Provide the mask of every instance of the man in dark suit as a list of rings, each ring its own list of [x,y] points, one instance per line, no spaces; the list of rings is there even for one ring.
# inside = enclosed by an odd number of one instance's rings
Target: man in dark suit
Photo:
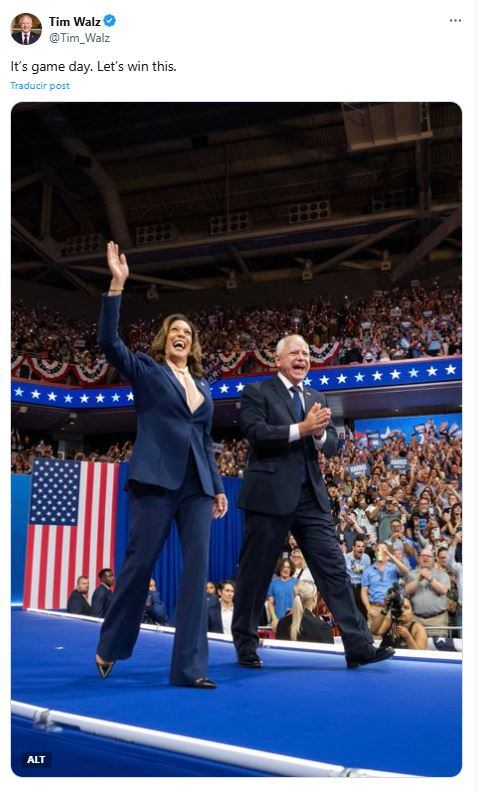
[[[87,615],[92,616],[92,611],[87,599],[87,596],[89,588],[89,581],[87,577],[81,575],[78,577],[75,588],[70,595],[67,604],[67,612],[73,614]]]
[[[104,618],[108,610],[113,595],[111,588],[114,583],[114,575],[111,569],[105,568],[99,571],[98,576],[100,583],[93,594],[91,603],[92,615],[96,617]]]
[[[39,40],[39,36],[31,31],[33,23],[33,18],[29,15],[25,14],[20,18],[19,22],[21,30],[16,32],[12,33],[12,38],[18,43],[24,45],[34,44]]]
[[[223,633],[229,636],[232,634],[231,629],[233,617],[233,602],[235,590],[235,584],[230,580],[219,582],[218,589],[220,598],[216,598],[208,603],[208,631],[215,633]]]
[[[337,455],[338,439],[324,395],[304,385],[310,366],[309,347],[301,336],[292,335],[281,339],[276,350],[277,376],[246,386],[243,393],[241,407],[241,428],[250,445],[249,463],[240,492],[238,504],[245,512],[245,531],[240,554],[232,631],[239,664],[246,667],[259,668],[262,663],[256,652],[258,644],[258,616],[262,609],[276,561],[288,531],[294,535],[320,592],[334,616],[341,631],[348,666],[353,667],[388,658],[395,652],[373,648],[372,637],[363,617],[356,607],[343,556],[337,542],[328,494],[318,466],[318,450],[329,456]]]

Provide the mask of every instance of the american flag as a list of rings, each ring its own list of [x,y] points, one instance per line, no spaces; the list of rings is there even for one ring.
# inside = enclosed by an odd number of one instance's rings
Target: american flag
[[[97,574],[102,567],[114,567],[114,549],[119,465],[113,463],[64,461],[52,459],[36,459],[33,466],[30,509],[28,529],[23,606],[44,609],[62,609],[66,607],[68,598],[76,584],[77,577],[83,575],[89,578],[91,594],[98,583]]]

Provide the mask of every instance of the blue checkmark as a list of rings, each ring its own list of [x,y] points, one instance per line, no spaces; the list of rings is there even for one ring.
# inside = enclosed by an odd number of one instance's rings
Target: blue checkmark
[[[116,17],[112,14],[106,14],[104,17],[103,21],[105,26],[110,27],[114,26],[116,22]]]

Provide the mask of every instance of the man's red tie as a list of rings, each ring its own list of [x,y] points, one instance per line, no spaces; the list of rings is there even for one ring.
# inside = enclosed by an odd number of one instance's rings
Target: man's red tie
[[[27,35],[24,35],[24,42],[23,40],[24,45],[27,45],[28,44]]]

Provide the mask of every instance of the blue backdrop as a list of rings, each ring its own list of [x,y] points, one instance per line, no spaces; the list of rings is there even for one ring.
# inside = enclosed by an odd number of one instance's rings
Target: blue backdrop
[[[236,505],[241,480],[237,478],[224,478],[224,484],[229,503],[229,510],[224,519],[212,521],[210,557],[208,579],[217,582],[234,576],[243,532],[243,515]],[[12,521],[11,586],[12,604],[22,603],[26,544],[31,475],[12,475]],[[173,618],[181,569],[182,569],[181,548],[175,526],[173,525],[168,540],[152,573],[167,609],[169,618]],[[125,554],[129,531],[128,494],[123,490],[127,478],[128,464],[120,464],[120,473],[117,506],[116,541],[115,550],[115,574],[119,571]]]

